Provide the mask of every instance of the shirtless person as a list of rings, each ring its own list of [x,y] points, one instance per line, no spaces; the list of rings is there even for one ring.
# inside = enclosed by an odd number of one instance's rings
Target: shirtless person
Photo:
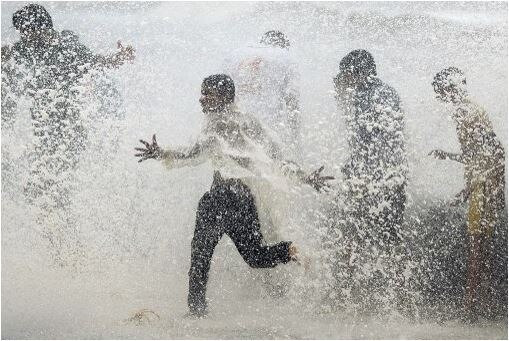
[[[484,312],[489,314],[492,308],[490,302],[490,286],[492,281],[490,249],[491,240],[496,228],[500,223],[505,207],[505,152],[503,147],[494,132],[492,124],[485,110],[470,100],[466,87],[466,79],[462,71],[455,67],[449,67],[436,74],[432,83],[438,99],[453,106],[451,115],[456,124],[456,129],[461,150],[460,154],[451,153],[440,150],[434,150],[429,153],[440,160],[450,159],[464,164],[465,168],[464,174],[466,186],[457,196],[457,202],[468,201],[467,224],[469,239],[465,306],[468,320],[475,321],[480,313]]]

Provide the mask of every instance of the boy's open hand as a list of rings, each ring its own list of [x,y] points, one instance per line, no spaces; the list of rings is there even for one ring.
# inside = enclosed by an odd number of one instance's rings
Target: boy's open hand
[[[444,160],[449,157],[448,156],[449,153],[446,152],[442,150],[434,149],[436,150],[432,150],[428,155],[432,156],[437,159],[442,160]]]
[[[330,188],[330,184],[326,182],[328,181],[336,179],[332,176],[321,176],[321,172],[323,171],[324,167],[325,166],[321,166],[321,167],[313,172],[306,178],[305,182],[312,186],[315,190],[319,191],[324,190],[329,190]]]
[[[134,148],[135,150],[141,152],[134,155],[136,157],[140,157],[139,161],[137,162],[141,162],[148,159],[161,159],[163,154],[163,149],[158,146],[156,139],[156,135],[154,133],[152,140],[152,145],[147,142],[143,140],[138,140],[146,147],[144,148]]]
[[[116,54],[117,59],[121,64],[125,61],[133,61],[135,58],[135,50],[132,46],[128,45],[127,46],[123,46],[120,40],[118,41],[117,42],[117,47],[119,51]]]

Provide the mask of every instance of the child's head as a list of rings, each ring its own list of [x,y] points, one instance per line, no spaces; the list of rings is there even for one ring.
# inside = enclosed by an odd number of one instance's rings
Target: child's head
[[[359,49],[352,51],[341,59],[339,66],[339,74],[334,78],[334,82],[336,90],[339,91],[344,88],[355,87],[365,84],[377,75],[375,62],[373,57],[369,51]]]
[[[234,102],[235,96],[235,88],[233,80],[228,75],[222,74],[217,74],[209,76],[203,80],[202,85],[200,102],[204,113],[211,112],[216,112],[224,110],[229,105]]]
[[[434,90],[437,95],[437,98],[445,102],[458,103],[462,101],[467,95],[466,84],[466,79],[462,71],[455,67],[449,67],[437,73],[434,78],[432,84]]]
[[[273,30],[272,30],[265,32],[260,41],[261,44],[269,46],[277,47],[285,49],[288,49],[290,46],[290,42],[286,37],[281,31]]]
[[[12,22],[15,29],[21,33],[22,37],[28,37],[35,36],[43,34],[47,31],[53,29],[53,25],[52,20],[50,15],[43,6],[36,4],[29,4],[14,13],[12,18]]]

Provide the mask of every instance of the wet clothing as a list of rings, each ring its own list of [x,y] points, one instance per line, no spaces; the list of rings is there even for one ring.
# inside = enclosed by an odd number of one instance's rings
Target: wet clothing
[[[105,59],[102,56],[93,54],[88,48],[79,42],[78,36],[71,31],[66,30],[59,32],[52,30],[42,37],[31,40],[22,39],[13,45],[11,51],[11,57],[18,64],[23,64],[28,67],[35,67],[39,69],[37,73],[36,79],[32,86],[38,89],[46,88],[67,87],[72,85],[86,73],[96,66],[99,61]]]
[[[302,183],[306,175],[295,162],[284,160],[280,148],[256,118],[252,115],[240,112],[236,107],[230,106],[221,113],[208,113],[201,133],[196,143],[190,147],[181,147],[165,151],[163,155],[163,162],[168,169],[198,165],[207,161],[211,161],[213,169],[220,171],[224,178],[239,178],[249,187],[255,198],[258,208],[261,200],[271,202],[262,205],[272,212],[268,214],[261,214],[262,231],[266,231],[272,228],[277,229],[278,221],[272,221],[278,214],[277,198],[282,197],[285,192],[290,192],[292,183],[287,182],[288,178],[296,183]]]
[[[98,66],[107,65],[107,59],[99,55],[95,55],[79,41],[77,36],[71,31],[62,31],[48,30],[29,38],[23,38],[11,47],[2,49],[2,87],[2,123],[12,127],[23,105],[28,105],[33,129],[32,149],[28,155],[29,175],[23,189],[27,201],[39,210],[35,220],[42,228],[42,235],[49,243],[49,251],[57,265],[73,265],[80,261],[83,250],[75,218],[71,211],[72,193],[75,182],[75,171],[82,153],[88,145],[87,137],[86,120],[94,120],[94,100],[97,100],[97,89],[93,87],[93,81],[102,76],[102,71]],[[108,104],[114,104],[115,91],[109,91],[107,100],[99,102],[98,108],[106,114],[110,108]],[[7,175],[4,163],[17,162],[2,158],[2,174]]]
[[[404,296],[403,258],[404,250],[401,244],[401,230],[406,202],[407,166],[404,137],[404,115],[401,109],[399,97],[395,90],[377,78],[371,78],[356,88],[337,88],[337,100],[346,122],[346,134],[350,154],[342,169],[343,182],[330,215],[328,236],[324,241],[324,246],[330,253],[329,270],[334,281],[330,290],[331,301],[334,305],[366,314],[385,314],[398,306]]]
[[[271,196],[276,196],[284,189],[284,185],[275,190],[273,184],[278,182],[278,174],[292,177],[301,181],[305,175],[296,164],[282,160],[279,148],[271,139],[255,117],[239,112],[232,104],[220,113],[206,113],[206,119],[200,138],[192,147],[163,151],[162,159],[168,169],[179,167],[196,165],[210,160],[215,171],[211,190],[204,195],[199,203],[192,246],[191,267],[189,273],[189,307],[192,313],[202,313],[206,307],[205,294],[211,258],[215,247],[224,233],[232,239],[244,260],[253,268],[270,268],[289,261],[288,241],[267,246],[262,235],[263,225],[268,225],[277,229],[276,222],[271,220],[269,215],[260,215],[258,211],[260,201]],[[275,205],[269,209],[276,210],[279,208]]]
[[[12,45],[8,60],[2,63],[2,121],[11,125],[16,115],[16,101],[23,97],[31,101],[30,111],[34,132],[35,149],[30,156],[30,178],[25,188],[28,200],[38,199],[42,196],[46,196],[52,206],[68,206],[68,179],[77,165],[79,157],[87,144],[87,131],[84,126],[82,115],[85,100],[91,96],[90,89],[82,83],[84,76],[97,66],[104,63],[105,57],[98,55],[94,55],[87,47],[80,43],[77,36],[72,31],[61,31],[49,30],[34,38],[21,40]],[[8,95],[4,99],[4,93]]]
[[[35,124],[35,133],[41,135],[41,126],[48,126],[53,134],[56,130],[62,131],[64,127],[70,126],[74,129],[81,129],[75,126],[79,118],[79,112],[72,110],[72,102],[76,99],[79,89],[75,88],[86,73],[90,71],[104,57],[93,55],[91,51],[79,42],[77,37],[72,31],[65,31],[59,32],[51,30],[43,36],[30,40],[22,39],[13,45],[10,52],[10,59],[2,64],[2,86],[7,88],[14,94],[18,96],[25,96],[34,100],[32,111],[32,118]],[[10,119],[9,115],[15,115],[14,110],[9,110],[7,114],[2,113],[3,120]],[[79,131],[78,135],[85,139],[84,131]],[[4,109],[4,101],[2,101],[2,109]],[[74,143],[79,144],[80,139]]]
[[[377,78],[371,78],[368,82],[355,89],[348,89],[338,95],[338,101],[345,114],[349,152],[349,158],[342,170],[347,187],[346,196],[347,205],[345,214],[351,218],[346,228],[350,236],[357,236],[358,242],[368,239],[377,243],[396,242],[402,222],[406,199],[405,189],[407,182],[408,167],[405,153],[404,130],[404,115],[400,107],[400,100],[395,90]]]
[[[220,175],[216,173],[215,179],[209,192],[205,193],[199,203],[196,218],[196,224],[191,247],[191,266],[189,272],[189,287],[188,304],[191,311],[197,313],[204,312],[206,308],[205,296],[211,259],[216,245],[225,233],[232,239],[244,261],[252,268],[272,268],[279,264],[290,262],[288,247],[292,243],[287,241],[267,246],[260,230],[260,223],[254,198],[247,186],[238,179],[220,179]]]

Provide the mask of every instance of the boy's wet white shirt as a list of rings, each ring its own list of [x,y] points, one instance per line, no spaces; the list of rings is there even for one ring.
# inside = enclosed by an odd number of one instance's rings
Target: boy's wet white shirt
[[[507,80],[506,74],[507,26],[506,7],[490,9],[492,5],[469,4],[458,9],[452,3],[442,10],[421,3],[401,4],[402,9],[384,4],[261,4],[257,9],[249,4],[222,4],[213,9],[217,17],[210,17],[211,9],[201,4],[160,4],[155,8],[142,4],[130,8],[109,10],[101,5],[54,3],[46,5],[59,29],[73,29],[95,51],[107,52],[120,36],[138,49],[136,63],[113,73],[119,85],[128,111],[118,147],[99,161],[94,154],[101,148],[91,149],[79,171],[80,183],[74,204],[80,215],[80,227],[87,245],[89,266],[83,272],[73,274],[51,269],[28,209],[14,187],[2,190],[2,304],[2,334],[7,338],[39,337],[156,338],[227,337],[390,338],[506,338],[507,326],[492,324],[468,326],[453,320],[442,324],[417,319],[417,323],[397,319],[387,324],[375,319],[346,316],[340,313],[316,314],[305,302],[317,302],[313,295],[314,278],[300,273],[297,267],[291,272],[295,282],[302,283],[293,288],[287,300],[274,300],[252,283],[254,274],[248,270],[226,237],[219,246],[211,274],[210,299],[214,302],[209,320],[185,321],[189,248],[198,198],[210,187],[212,167],[206,163],[194,169],[176,169],[172,175],[155,162],[138,164],[132,156],[132,148],[137,140],[157,132],[161,145],[190,145],[199,134],[203,115],[198,102],[200,82],[204,76],[220,71],[218,56],[233,42],[239,44],[246,41],[246,34],[255,41],[265,29],[282,22],[286,33],[295,40],[295,52],[302,71],[302,107],[304,114],[304,166],[309,170],[324,164],[339,172],[345,153],[343,124],[335,117],[336,108],[333,96],[326,97],[341,57],[357,46],[372,46],[383,79],[397,89],[405,105],[411,169],[410,189],[416,202],[450,199],[463,185],[462,166],[433,160],[426,156],[430,149],[458,150],[453,121],[448,123],[443,107],[435,98],[430,84],[434,73],[460,59],[460,67],[468,71],[470,93],[487,109],[497,134],[507,149]],[[283,232],[311,251],[319,246],[316,213],[322,200],[311,191],[303,193],[306,207],[296,206],[290,212],[296,224]],[[29,148],[30,122],[22,114],[11,135],[2,128],[2,157],[5,162],[9,151]],[[403,17],[427,18],[412,31],[401,29],[399,35],[377,36],[369,24]],[[162,319],[142,326],[124,325],[123,321],[142,308],[153,309]],[[9,27],[9,17],[20,3],[2,3],[2,43],[15,41],[18,37]],[[307,13],[290,22],[286,11]],[[182,21],[182,9],[195,15],[185,17],[195,25]],[[23,174],[22,161],[12,164]],[[111,132],[104,128],[100,132],[106,140]],[[382,27],[377,30],[382,34],[389,29]],[[424,47],[423,40],[435,45]],[[305,25],[312,25],[308,31],[301,28]],[[479,40],[470,30],[480,33]]]

